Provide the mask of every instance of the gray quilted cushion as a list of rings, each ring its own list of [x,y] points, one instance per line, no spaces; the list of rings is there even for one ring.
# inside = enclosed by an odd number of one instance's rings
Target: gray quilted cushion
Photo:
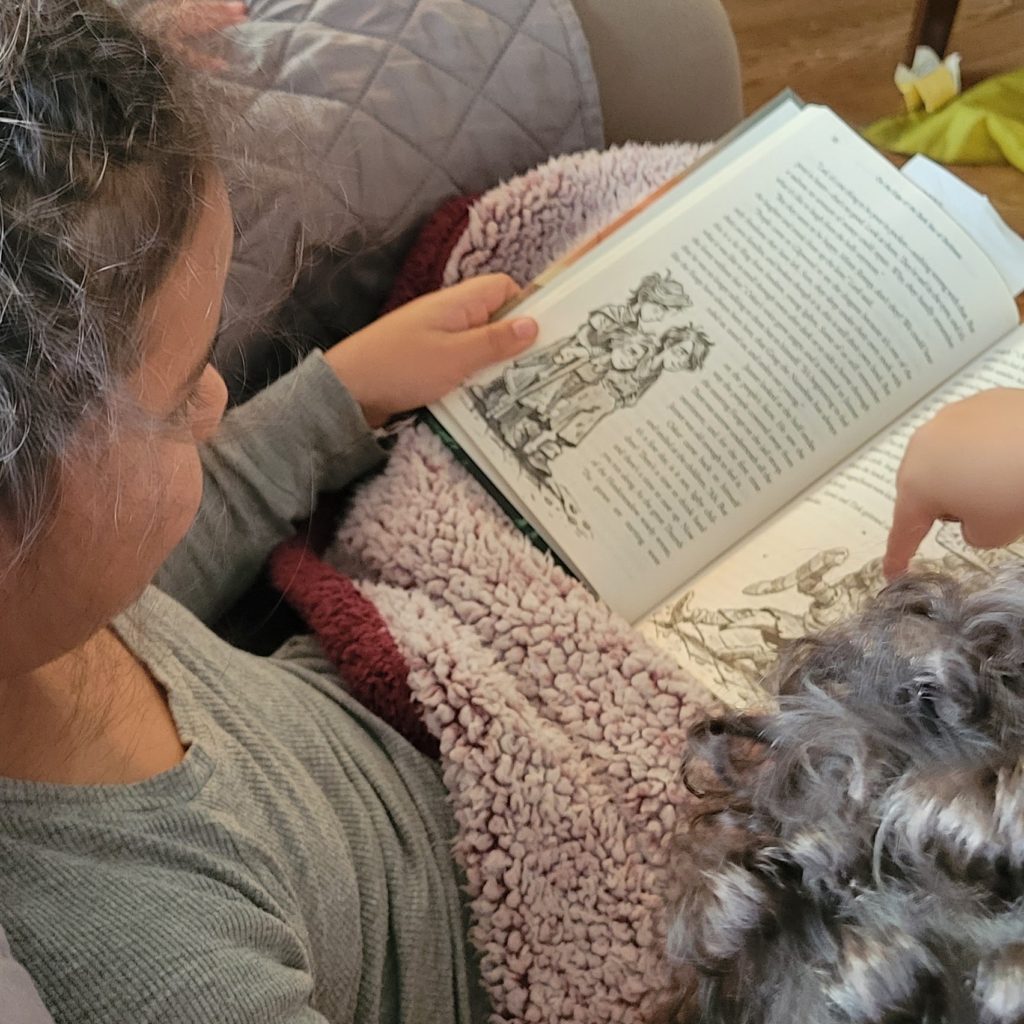
[[[228,136],[228,169],[240,232],[219,353],[221,365],[237,365],[239,349],[260,363],[259,338],[290,331],[325,344],[373,319],[413,231],[447,196],[483,190],[553,154],[602,145],[601,113],[586,43],[570,0],[252,0],[249,22],[235,30],[227,79],[233,116]],[[280,311],[293,286],[295,298]]]

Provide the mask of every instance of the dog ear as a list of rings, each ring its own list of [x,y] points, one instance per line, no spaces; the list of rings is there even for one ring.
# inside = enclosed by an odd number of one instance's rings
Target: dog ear
[[[764,767],[770,744],[764,733],[764,722],[760,717],[734,714],[726,714],[697,724],[691,729],[682,775],[684,784],[691,794],[703,800],[728,795],[742,800],[741,794],[749,793],[755,785],[760,772]]]

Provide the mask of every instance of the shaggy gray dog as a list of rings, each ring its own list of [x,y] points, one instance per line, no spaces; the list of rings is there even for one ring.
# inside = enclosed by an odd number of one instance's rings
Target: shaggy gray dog
[[[1024,1019],[1024,569],[966,584],[934,577],[911,579],[889,588],[856,620],[795,647],[776,670],[780,710],[763,716],[725,716],[697,728],[686,770],[689,784],[701,796],[700,809],[680,833],[674,855],[676,892],[670,902],[669,955],[680,967],[678,1000],[665,1019],[694,1024],[1008,1024]]]

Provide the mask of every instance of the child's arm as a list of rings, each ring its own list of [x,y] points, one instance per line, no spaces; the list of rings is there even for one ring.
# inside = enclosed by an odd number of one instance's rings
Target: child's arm
[[[155,583],[207,622],[215,619],[244,592],[277,542],[293,534],[293,523],[310,515],[319,492],[342,489],[384,458],[368,424],[381,425],[392,415],[435,401],[483,366],[518,354],[536,338],[536,326],[531,319],[488,323],[490,315],[518,291],[507,277],[492,274],[412,302],[323,353],[315,353],[296,369],[228,415],[218,436],[203,452],[205,476],[203,502],[191,530],[160,570]]]
[[[975,547],[1001,547],[1024,534],[1024,389],[994,389],[948,405],[912,436],[898,474],[896,506],[883,569],[889,580],[903,571],[936,520],[942,519],[960,521],[965,541]]]

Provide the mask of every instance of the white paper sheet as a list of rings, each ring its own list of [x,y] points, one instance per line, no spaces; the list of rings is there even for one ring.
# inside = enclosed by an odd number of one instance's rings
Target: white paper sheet
[[[917,154],[902,169],[903,174],[934,199],[973,239],[994,263],[1013,294],[1017,295],[1024,291],[1024,240],[1005,223],[986,196],[971,187],[953,173],[925,156]]]

